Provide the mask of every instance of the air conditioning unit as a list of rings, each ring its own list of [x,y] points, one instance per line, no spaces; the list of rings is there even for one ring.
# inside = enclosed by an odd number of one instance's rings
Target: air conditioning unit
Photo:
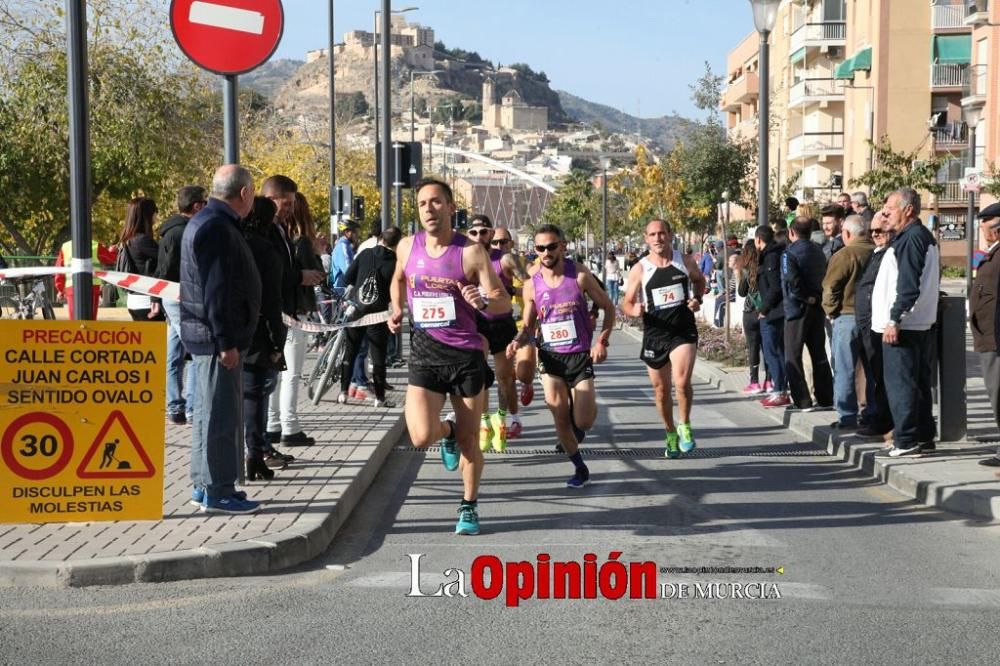
[[[841,47],[837,46],[829,46],[827,52],[830,58],[840,58],[842,55]]]

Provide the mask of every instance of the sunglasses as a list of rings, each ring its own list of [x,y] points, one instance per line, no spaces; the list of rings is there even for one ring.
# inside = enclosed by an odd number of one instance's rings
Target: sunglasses
[[[511,240],[507,239],[498,239],[494,240],[491,240],[490,244],[492,245],[490,246],[498,246],[507,244],[511,242]]]
[[[883,229],[871,229],[871,234],[872,236],[876,236],[883,235],[888,233],[888,231]]]
[[[560,246],[560,242],[556,242],[545,245],[535,245],[534,248],[537,253],[549,252],[550,253],[556,251]]]
[[[476,237],[489,234],[491,230],[489,229],[471,229],[467,231],[468,236]]]

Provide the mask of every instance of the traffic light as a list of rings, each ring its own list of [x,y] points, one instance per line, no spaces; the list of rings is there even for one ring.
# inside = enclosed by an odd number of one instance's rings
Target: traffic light
[[[399,151],[401,164],[400,169],[402,188],[406,189],[411,188],[422,179],[422,145],[418,142],[402,142]],[[376,182],[381,183],[381,142],[377,142],[376,147]],[[395,179],[395,155],[397,151],[394,149],[390,151],[390,157],[393,161],[390,165],[390,178]]]
[[[334,188],[331,200],[331,208],[333,214],[344,214],[348,212],[352,201],[352,187],[349,185],[339,185]]]
[[[453,214],[452,225],[453,229],[460,230],[464,230],[468,228],[468,219],[467,221],[468,214],[466,209],[457,209],[454,215]]]
[[[364,222],[365,218],[365,200],[363,196],[357,196],[353,198],[351,210],[351,218],[360,224]]]

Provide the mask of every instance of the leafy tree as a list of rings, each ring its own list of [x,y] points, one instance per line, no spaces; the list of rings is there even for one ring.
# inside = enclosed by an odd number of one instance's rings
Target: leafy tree
[[[922,145],[909,152],[897,151],[893,149],[889,138],[885,136],[876,143],[870,140],[866,141],[873,152],[873,168],[856,178],[850,180],[849,185],[853,187],[863,186],[869,188],[870,193],[869,198],[875,201],[882,201],[892,192],[902,187],[909,187],[939,195],[944,191],[945,185],[937,181],[937,175],[947,158],[936,156],[921,156]]]
[[[600,217],[600,196],[596,191],[587,172],[574,169],[564,180],[550,201],[541,218],[542,224],[555,224],[561,228],[568,239],[580,239],[584,237],[587,225],[594,234]]]
[[[1000,198],[1000,164],[990,161],[987,164],[982,192],[996,198]]]

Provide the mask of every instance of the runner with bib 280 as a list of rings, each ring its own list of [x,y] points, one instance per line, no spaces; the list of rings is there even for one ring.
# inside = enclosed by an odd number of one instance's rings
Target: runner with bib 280
[[[552,412],[560,445],[574,465],[575,473],[567,482],[569,488],[581,488],[589,481],[590,474],[578,449],[586,431],[595,423],[597,411],[593,364],[605,361],[615,315],[615,307],[587,267],[564,258],[565,242],[562,231],[554,225],[547,224],[540,226],[535,235],[535,249],[541,257],[540,269],[523,286],[524,309],[522,328],[508,348],[508,357],[513,359],[519,347],[529,343],[537,322],[540,328],[539,355],[546,401]],[[593,333],[585,296],[589,296],[604,312],[603,327],[592,346]]]
[[[690,415],[693,398],[691,379],[695,362],[698,337],[694,314],[700,309],[701,297],[705,289],[705,279],[691,255],[685,255],[672,247],[672,230],[667,222],[653,219],[645,227],[645,239],[651,252],[631,269],[622,309],[628,316],[643,317],[643,340],[640,358],[648,365],[647,372],[654,389],[656,404],[666,429],[665,441],[667,458],[675,458],[694,449],[696,445],[690,423]],[[675,428],[671,395],[671,380],[676,390],[680,419]]]
[[[400,330],[404,295],[413,321],[405,418],[412,443],[420,449],[440,440],[442,461],[449,472],[462,467],[464,493],[455,533],[473,535],[479,533],[477,497],[485,460],[476,442],[483,390],[492,374],[486,363],[482,339],[477,330],[477,311],[500,315],[511,310],[510,300],[506,290],[494,271],[486,250],[480,245],[453,231],[451,222],[455,209],[452,191],[446,183],[427,179],[417,185],[417,205],[423,231],[399,241],[396,269],[391,286],[392,314],[388,323],[393,333]],[[439,420],[445,398],[449,394],[454,412],[453,420]]]

